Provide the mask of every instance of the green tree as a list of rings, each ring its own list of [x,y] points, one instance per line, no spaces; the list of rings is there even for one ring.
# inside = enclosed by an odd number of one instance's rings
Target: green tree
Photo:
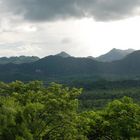
[[[85,118],[85,125],[87,125],[87,129],[86,134],[89,140],[94,140],[92,139],[99,140],[125,140],[130,140],[134,138],[140,138],[140,109],[139,105],[135,104],[131,98],[125,97],[120,100],[116,100],[108,104],[107,107],[102,110],[94,112],[93,111],[85,112],[81,115]]]
[[[0,140],[64,140],[132,140],[140,138],[140,106],[133,102],[132,98],[125,97],[119,100],[115,100],[111,102],[104,108],[99,110],[93,111],[86,111],[84,112],[78,109],[79,105],[79,101],[78,98],[81,92],[81,89],[71,88],[66,87],[62,85],[53,83],[49,87],[45,87],[42,82],[37,81],[33,81],[25,84],[25,83],[18,81],[7,84],[0,82]]]
[[[32,140],[32,139],[36,140],[47,139],[54,140],[52,139],[63,140],[61,139],[68,140],[82,138],[82,133],[78,131],[77,124],[78,117],[77,113],[78,107],[78,102],[77,97],[81,92],[81,90],[73,88],[71,89],[58,84],[52,83],[47,89],[39,82],[32,82],[25,84],[21,82],[17,81],[9,84],[4,89],[3,93],[9,93],[5,95],[7,96],[2,95],[0,110],[1,111],[0,120],[1,125],[5,124],[1,128],[0,135],[1,139],[5,139],[5,140],[10,138],[11,140],[20,139]]]

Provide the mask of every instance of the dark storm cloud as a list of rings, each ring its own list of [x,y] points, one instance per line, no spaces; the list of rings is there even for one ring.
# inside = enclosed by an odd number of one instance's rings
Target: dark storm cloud
[[[14,12],[14,14],[21,14],[25,19],[33,21],[43,21],[56,20],[68,18],[74,18],[91,17],[96,18],[94,19],[102,21],[119,19],[131,16],[139,13],[136,13],[136,11],[140,6],[140,0],[3,0],[3,2],[8,8],[9,6],[8,10]]]

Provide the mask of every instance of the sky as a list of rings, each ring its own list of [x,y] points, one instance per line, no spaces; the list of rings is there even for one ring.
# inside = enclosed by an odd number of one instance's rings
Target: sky
[[[84,57],[88,56],[92,56],[96,57],[107,52],[113,48],[124,49],[132,48],[138,50],[140,49],[140,38],[139,40],[140,32],[140,0],[0,0],[0,57],[5,56],[17,56],[22,55],[37,56],[42,57],[55,54],[64,51],[68,53],[73,56]]]

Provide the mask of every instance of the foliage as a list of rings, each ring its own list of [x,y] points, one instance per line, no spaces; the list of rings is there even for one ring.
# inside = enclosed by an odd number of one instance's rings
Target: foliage
[[[102,109],[105,105],[112,101],[116,99],[120,99],[124,97],[124,96],[131,97],[136,103],[140,104],[140,88],[134,89],[135,88],[129,89],[129,88],[127,89],[123,89],[107,90],[100,90],[86,91],[79,96],[80,104],[80,109],[85,110],[90,110],[94,109],[94,110],[98,109]]]
[[[85,119],[86,117],[86,123],[88,122],[87,126],[89,126],[87,136],[89,140],[113,140],[129,140],[133,138],[140,138],[140,106],[134,103],[133,102],[131,98],[125,97],[120,100],[116,100],[108,104],[107,107],[100,111],[94,112],[93,111],[85,112],[82,114]]]
[[[6,64],[10,63],[17,64],[29,63],[34,62],[38,60],[39,60],[39,58],[35,56],[20,56],[18,57],[8,57],[10,58],[6,57],[0,57],[0,64]]]
[[[33,81],[25,84],[25,83],[18,81],[7,84],[0,82],[0,139],[3,140],[67,140],[123,140],[140,139],[140,106],[133,102],[132,98],[125,97],[119,100],[115,100],[111,102],[105,107],[100,110],[94,111],[80,111],[78,98],[81,92],[81,89],[74,88],[70,88],[63,86],[59,84],[52,83],[47,87],[44,86],[42,82],[37,81]]]
[[[1,89],[0,112],[0,139],[8,140],[23,139],[29,140],[36,139],[38,140],[43,139],[68,139],[66,140],[76,139],[80,136],[78,131],[76,122],[78,117],[77,115],[78,101],[76,98],[80,93],[82,91],[74,88],[70,89],[61,85],[56,84],[52,83],[48,88],[43,87],[42,83],[36,81],[25,84],[19,81],[8,84],[1,83]]]

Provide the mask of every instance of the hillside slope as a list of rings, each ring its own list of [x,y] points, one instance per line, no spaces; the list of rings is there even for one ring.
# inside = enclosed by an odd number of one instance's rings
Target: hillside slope
[[[129,54],[135,51],[136,50],[130,49],[125,50],[115,49],[116,48],[113,49],[107,53],[96,58],[96,60],[103,62],[110,62],[123,59],[125,57]]]
[[[6,81],[21,80],[25,80],[25,81],[38,79],[39,80],[47,80],[50,78],[54,78],[59,77],[60,79],[63,77],[72,77],[70,76],[77,77],[84,77],[85,75],[90,77],[95,76],[101,76],[105,75],[109,76],[113,75],[120,76],[140,76],[140,51],[135,51],[124,58],[124,59],[112,62],[100,62],[93,60],[89,58],[79,58],[69,57],[65,58],[60,56],[49,56],[41,59],[35,62],[26,64],[15,64],[9,63],[11,64],[0,65],[0,80]]]

